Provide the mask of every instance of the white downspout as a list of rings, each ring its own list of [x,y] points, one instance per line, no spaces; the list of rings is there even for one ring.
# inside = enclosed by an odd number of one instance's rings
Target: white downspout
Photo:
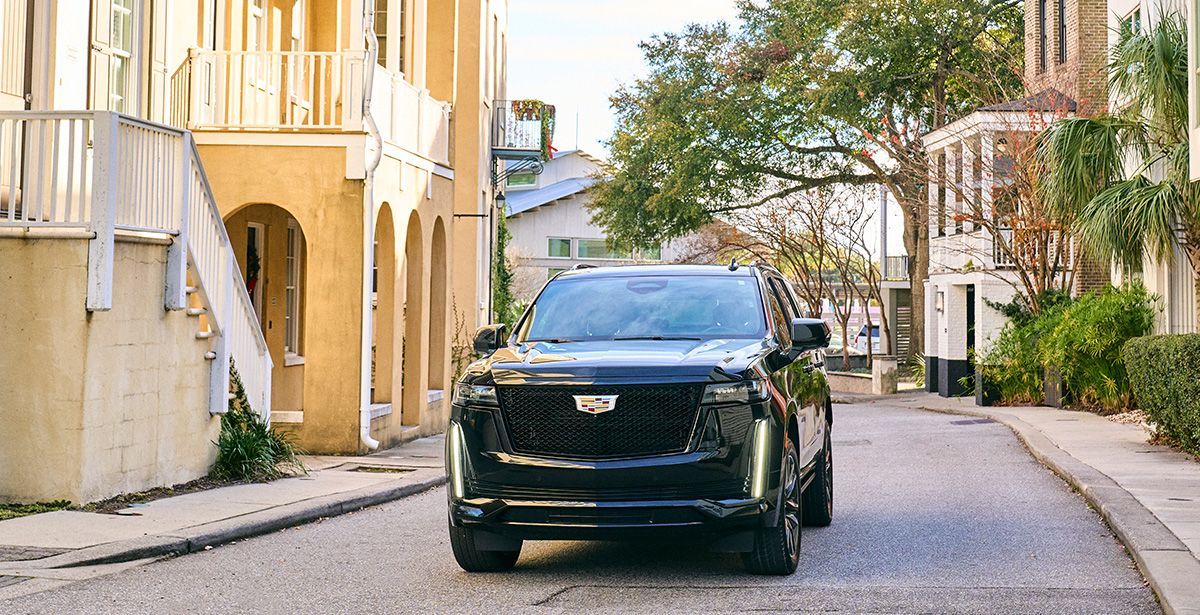
[[[363,274],[361,366],[360,399],[360,441],[369,450],[376,450],[380,443],[370,436],[371,408],[371,372],[370,363],[372,340],[372,272],[374,265],[374,205],[373,184],[374,173],[381,160],[383,143],[371,111],[374,72],[378,56],[378,40],[374,26],[374,1],[364,0],[363,26],[367,49],[364,71],[363,120],[368,133],[374,141],[375,149],[365,169],[363,231]]]

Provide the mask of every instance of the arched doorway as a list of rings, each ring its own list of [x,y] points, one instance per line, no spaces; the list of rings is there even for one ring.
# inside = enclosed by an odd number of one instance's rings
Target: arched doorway
[[[405,282],[404,315],[404,334],[402,368],[402,425],[418,425],[421,419],[420,412],[423,405],[421,381],[421,362],[424,357],[422,320],[423,294],[423,281],[425,266],[421,226],[418,214],[414,211],[409,218],[406,230],[404,270]]]
[[[396,309],[395,240],[394,224],[390,206],[385,202],[381,207],[377,218],[374,239],[374,258],[372,312],[372,369],[371,400],[372,404],[384,404],[392,402],[393,382],[395,313]]]
[[[429,338],[428,386],[429,390],[444,390],[446,386],[447,368],[447,334],[446,330],[447,296],[447,276],[449,264],[446,252],[445,226],[442,218],[438,217],[435,221],[432,235],[431,260],[430,304],[428,340]]]
[[[267,203],[254,203],[235,210],[224,221],[236,258],[274,363],[272,374],[272,411],[275,422],[286,422],[287,413],[304,410],[304,359],[307,323],[305,314],[307,283],[307,239],[299,221],[283,207]]]

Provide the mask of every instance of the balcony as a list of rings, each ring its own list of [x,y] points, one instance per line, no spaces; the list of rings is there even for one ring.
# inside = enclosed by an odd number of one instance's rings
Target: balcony
[[[887,256],[885,261],[883,275],[885,281],[905,281],[909,279],[909,256],[901,255],[903,256]]]
[[[192,49],[186,61],[175,71],[171,81],[172,100],[171,119],[174,125],[198,132],[225,131],[291,133],[365,133],[362,111],[365,79],[365,53],[361,51],[321,52],[263,51],[217,51]],[[371,111],[384,141],[436,162],[449,165],[450,105],[409,84],[402,76],[377,66],[374,74]]]
[[[506,160],[524,160],[535,159],[543,161],[550,159],[553,150],[552,143],[555,121],[555,107],[536,100],[495,100],[492,136],[492,150],[495,157]]]

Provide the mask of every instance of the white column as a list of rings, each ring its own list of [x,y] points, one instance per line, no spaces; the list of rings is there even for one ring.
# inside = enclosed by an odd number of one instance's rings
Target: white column
[[[928,152],[928,216],[929,234],[930,238],[937,237],[937,233],[939,224],[938,191],[939,187],[938,174],[938,158],[939,150]]]
[[[956,166],[959,146],[948,146],[945,150],[944,170],[945,176],[945,188],[944,203],[945,215],[944,222],[947,236],[955,233],[955,225],[953,217],[957,211],[958,195],[956,191],[959,186],[959,179],[956,172]]]
[[[962,154],[962,161],[959,185],[964,196],[959,199],[961,205],[957,211],[974,216],[980,205],[976,200],[976,193],[975,188],[980,184],[975,172],[975,162],[976,154],[969,141],[963,141],[961,150]],[[975,224],[969,220],[963,222],[963,230],[968,233],[974,230]]]
[[[980,156],[981,160],[981,171],[979,180],[981,188],[981,204],[984,216],[989,218],[992,214],[992,198],[994,155],[994,135],[990,132],[984,132],[981,136]]]

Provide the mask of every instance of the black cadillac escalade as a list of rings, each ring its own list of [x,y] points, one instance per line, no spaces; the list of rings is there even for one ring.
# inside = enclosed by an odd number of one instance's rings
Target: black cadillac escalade
[[[467,571],[502,571],[516,564],[523,540],[556,539],[589,540],[671,537],[709,543],[714,550],[742,553],[749,571],[790,575],[798,564],[802,525],[829,525],[833,513],[832,412],[822,357],[830,334],[824,321],[802,318],[791,284],[772,267],[731,265],[727,267],[670,265],[590,268],[562,272],[549,281],[509,335],[504,325],[485,326],[475,336],[475,349],[483,355],[456,384],[447,442],[449,529],[454,558]]]

